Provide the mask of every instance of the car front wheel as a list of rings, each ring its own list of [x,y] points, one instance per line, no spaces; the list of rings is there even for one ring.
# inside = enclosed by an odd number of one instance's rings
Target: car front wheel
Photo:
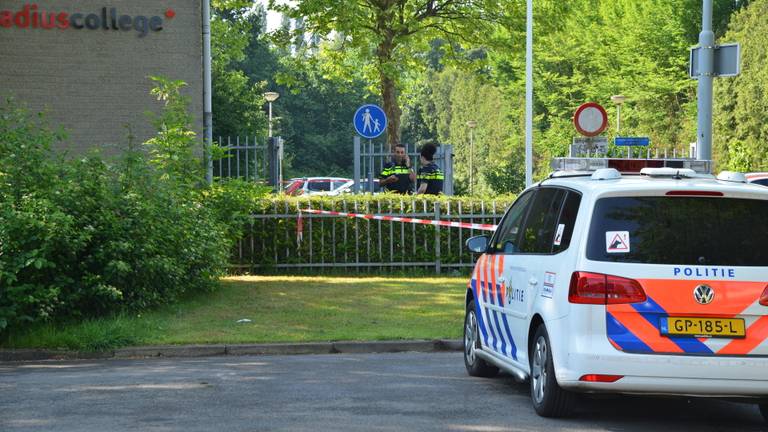
[[[480,346],[479,329],[476,312],[476,305],[473,299],[467,306],[464,324],[464,362],[469,375],[481,377],[493,377],[498,373],[499,369],[477,356],[477,350]]]
[[[575,395],[559,387],[555,377],[551,346],[545,326],[541,324],[536,330],[531,347],[530,358],[531,374],[530,379],[531,397],[536,412],[542,417],[564,417],[571,414]]]

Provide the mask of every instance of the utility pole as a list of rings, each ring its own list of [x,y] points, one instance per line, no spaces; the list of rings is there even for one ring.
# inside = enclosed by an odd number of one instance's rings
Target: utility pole
[[[532,183],[532,148],[533,98],[533,75],[532,71],[533,55],[533,11],[532,0],[527,0],[526,25],[526,92],[525,113],[526,117],[525,122],[526,135],[525,144],[525,155],[526,161],[525,184],[528,188]]]
[[[203,49],[203,79],[204,83],[203,88],[204,109],[203,118],[203,129],[206,171],[206,180],[209,185],[213,183],[212,134],[212,77],[211,54],[210,0],[203,0],[202,9]]]
[[[712,0],[703,0],[702,19],[702,30],[699,36],[699,42],[700,48],[698,69],[699,73],[698,80],[698,106],[697,129],[697,160],[711,160],[712,142],[712,113],[713,91],[715,41],[712,29]]]

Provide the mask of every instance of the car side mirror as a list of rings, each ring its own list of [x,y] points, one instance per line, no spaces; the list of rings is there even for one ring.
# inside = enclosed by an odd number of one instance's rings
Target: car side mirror
[[[484,253],[488,250],[489,242],[489,237],[485,235],[481,235],[479,236],[475,236],[467,239],[465,244],[467,248],[472,252],[477,253]]]

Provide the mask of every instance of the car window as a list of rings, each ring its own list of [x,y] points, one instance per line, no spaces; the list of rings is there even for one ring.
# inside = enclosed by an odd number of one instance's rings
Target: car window
[[[764,186],[768,186],[768,178],[764,179],[762,179],[751,181],[750,183],[756,184]]]
[[[557,253],[565,250],[569,247],[571,239],[575,226],[577,215],[581,200],[581,194],[570,190],[567,194],[556,228],[552,243],[553,245],[552,252]]]
[[[528,191],[518,198],[506,214],[492,240],[490,251],[507,254],[518,253],[518,240],[520,232],[520,227],[528,208],[528,204],[534,194],[533,191]]]
[[[587,256],[590,260],[620,262],[712,266],[765,266],[768,262],[768,230],[764,229],[765,217],[768,212],[768,200],[691,197],[613,197],[596,200],[589,233]]]
[[[546,254],[551,253],[554,241],[556,230],[556,223],[559,217],[564,198],[566,194],[566,190],[555,188],[540,188],[537,192],[525,222],[521,240],[520,253],[529,253]]]
[[[331,191],[331,180],[314,180],[309,182],[308,186],[308,190],[314,192],[327,191]]]
[[[332,189],[335,190],[345,185],[348,182],[345,180],[335,180],[332,185]]]

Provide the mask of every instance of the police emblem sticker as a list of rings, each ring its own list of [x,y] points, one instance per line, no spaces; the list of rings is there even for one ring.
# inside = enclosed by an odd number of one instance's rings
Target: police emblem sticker
[[[630,253],[630,236],[628,231],[607,231],[606,234],[606,253]]]
[[[560,246],[562,242],[562,238],[565,227],[565,225],[563,224],[559,224],[554,238],[553,244],[556,246]]]
[[[542,291],[541,292],[541,296],[547,298],[553,298],[553,292],[556,280],[556,273],[550,272],[545,272],[545,279],[543,285]]]

